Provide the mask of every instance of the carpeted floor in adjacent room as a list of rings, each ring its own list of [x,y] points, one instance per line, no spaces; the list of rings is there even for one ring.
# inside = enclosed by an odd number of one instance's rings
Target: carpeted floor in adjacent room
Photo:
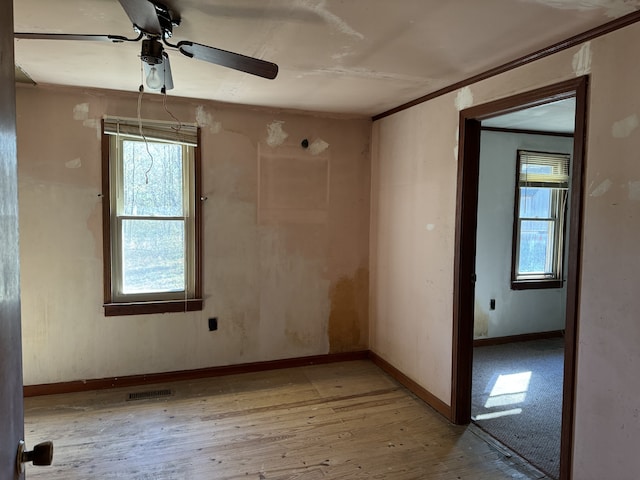
[[[478,347],[474,348],[472,408],[472,418],[477,425],[551,477],[558,479],[561,424],[564,338],[548,339]]]

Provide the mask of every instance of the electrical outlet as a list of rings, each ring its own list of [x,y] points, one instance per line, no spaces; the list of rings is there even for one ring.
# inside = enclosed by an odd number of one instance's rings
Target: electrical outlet
[[[495,299],[491,299],[490,302],[490,310],[495,310],[496,306],[496,302]]]
[[[213,317],[208,319],[208,325],[209,331],[214,331],[218,329],[218,321],[217,317]]]

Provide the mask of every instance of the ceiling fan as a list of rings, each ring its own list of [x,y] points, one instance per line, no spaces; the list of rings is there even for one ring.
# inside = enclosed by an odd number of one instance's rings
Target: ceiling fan
[[[169,40],[173,35],[173,28],[179,26],[181,21],[179,15],[157,0],[118,0],[133,24],[134,30],[138,35],[135,39],[117,35],[85,34],[29,33],[14,33],[14,37],[20,39],[56,40],[105,41],[117,43],[142,41],[141,58],[144,66],[147,86],[151,89],[159,89],[168,90],[173,88],[173,84],[168,55],[164,48],[165,46],[177,50],[187,57],[212,63],[268,79],[273,79],[277,76],[278,68],[276,64],[259,59],[185,40],[172,44]]]

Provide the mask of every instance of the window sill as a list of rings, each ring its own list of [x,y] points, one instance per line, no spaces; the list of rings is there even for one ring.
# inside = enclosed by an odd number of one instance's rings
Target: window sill
[[[187,300],[156,301],[146,302],[117,303],[104,304],[105,316],[114,316],[137,315],[150,314],[169,313],[199,311],[203,309],[203,299],[189,299]]]
[[[553,279],[543,279],[539,280],[527,280],[511,281],[511,289],[514,290],[545,289],[557,289],[563,287],[563,280]]]

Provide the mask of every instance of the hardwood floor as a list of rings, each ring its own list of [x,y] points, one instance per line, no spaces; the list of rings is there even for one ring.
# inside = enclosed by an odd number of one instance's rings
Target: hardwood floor
[[[132,479],[201,480],[244,479],[260,480],[285,479],[459,479],[488,480],[541,478],[534,470],[474,433],[473,428],[451,425],[446,420],[367,360],[338,363],[133,388],[25,398],[25,433],[28,447],[45,440],[54,441],[54,464],[49,467],[27,466],[28,479]],[[128,400],[129,393],[171,389],[171,395],[152,399]]]

